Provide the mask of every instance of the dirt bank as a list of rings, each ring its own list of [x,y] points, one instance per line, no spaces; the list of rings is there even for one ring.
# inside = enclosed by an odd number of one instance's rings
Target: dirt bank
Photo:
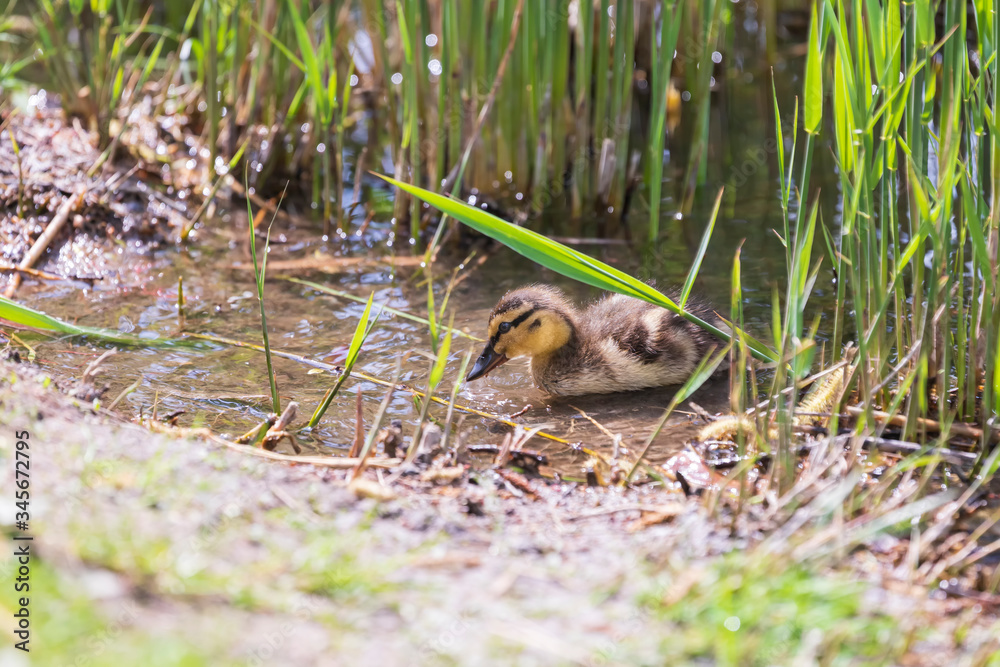
[[[719,554],[753,539],[733,536],[707,517],[699,499],[681,500],[674,494],[536,484],[537,498],[516,495],[492,472],[474,473],[469,484],[437,486],[402,478],[396,501],[359,500],[345,487],[346,472],[266,461],[207,442],[156,434],[72,403],[29,368],[5,364],[2,370],[2,507],[0,519],[9,540],[14,529],[13,486],[14,431],[30,432],[30,533],[33,537],[31,664],[592,664],[687,663],[700,657],[726,664],[750,664],[725,657],[748,656],[775,664],[827,651],[849,658],[870,657],[876,664],[979,664],[994,649],[1000,626],[985,608],[954,600],[938,600],[884,579],[857,584],[823,564],[782,563],[780,553]],[[672,520],[635,531],[639,505],[667,508]],[[3,548],[1,605],[14,609],[11,549]],[[2,664],[29,664],[6,638],[0,652]]]

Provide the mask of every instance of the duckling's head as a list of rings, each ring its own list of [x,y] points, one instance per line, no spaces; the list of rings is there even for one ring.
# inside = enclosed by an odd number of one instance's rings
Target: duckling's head
[[[491,313],[488,327],[489,341],[467,377],[468,382],[485,376],[492,370],[510,359],[523,356],[534,357],[550,355],[567,344],[573,336],[575,329],[575,310],[560,290],[552,287],[532,285],[511,291],[504,295]]]

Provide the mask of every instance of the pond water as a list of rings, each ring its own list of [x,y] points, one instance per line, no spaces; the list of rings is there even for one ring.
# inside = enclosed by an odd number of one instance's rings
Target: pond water
[[[691,119],[686,117],[668,144],[673,152],[666,156],[662,233],[655,245],[629,245],[622,229],[603,242],[579,242],[596,235],[601,220],[569,221],[569,216],[555,209],[532,226],[555,237],[572,237],[582,251],[663,286],[682,284],[695,253],[719,187],[727,186],[718,224],[695,292],[727,314],[733,257],[741,246],[747,327],[754,336],[768,339],[772,293],[785,284],[784,250],[774,230],[782,228],[769,71],[744,64],[721,77],[713,101],[706,184],[698,189],[693,213],[680,217],[674,195],[682,181]],[[73,322],[157,336],[177,335],[177,280],[183,277],[187,308],[186,329],[260,344],[259,314],[246,236],[246,215],[237,209],[207,219],[190,245],[131,258],[119,281],[95,284],[26,282],[17,295],[22,302]],[[354,233],[362,220],[352,220],[347,238],[323,240],[320,224],[291,226],[280,217],[273,230],[265,298],[272,347],[333,364],[341,364],[364,304],[327,295],[281,278],[290,276],[312,281],[365,298],[374,291],[375,303],[426,316],[426,276],[410,258],[394,263],[392,256],[410,251],[393,236],[390,220],[376,218],[360,238]],[[206,343],[201,349],[130,349],[107,359],[101,380],[111,385],[105,404],[138,379],[139,387],[116,408],[128,418],[155,406],[160,415],[184,409],[179,425],[204,426],[233,436],[245,433],[271,411],[265,359],[256,351]],[[677,388],[600,397],[553,399],[532,387],[526,361],[516,360],[460,390],[458,403],[494,414],[511,415],[531,406],[517,421],[596,449],[611,451],[611,439],[580,414],[581,409],[622,439],[631,451],[643,442]],[[599,297],[597,291],[544,270],[506,249],[477,244],[477,257],[465,268],[448,304],[456,328],[483,337],[490,309],[505,291],[533,281],[558,285],[579,303]],[[429,371],[430,344],[427,326],[385,313],[363,348],[356,370],[390,381],[398,355],[405,353],[402,382],[422,390]],[[356,390],[363,390],[366,421],[369,426],[386,390],[369,382],[349,380],[304,447],[316,453],[343,454],[354,438]],[[333,375],[278,357],[275,366],[282,403],[299,402],[301,426],[335,380]],[[38,360],[55,375],[78,377],[101,351],[78,341],[38,341]],[[659,463],[684,443],[694,428],[684,406],[657,440],[649,459]],[[526,446],[546,452],[558,471],[578,477],[584,456],[563,445],[535,438]],[[790,113],[802,63],[795,59],[775,65],[782,111]],[[433,270],[436,302],[440,304],[452,271],[470,250],[466,247],[443,253]],[[692,399],[712,413],[728,411],[728,379],[712,380]],[[439,395],[446,396],[456,379],[462,356],[470,349],[477,356],[482,343],[456,337]],[[469,443],[500,443],[504,433],[488,420],[473,415],[464,421]],[[411,394],[396,392],[387,418],[403,420],[405,434],[411,433],[417,415]],[[632,238],[645,238],[644,207],[637,207],[629,223]],[[821,302],[832,282],[822,274],[814,297]],[[435,405],[430,414],[443,418],[443,409]],[[825,195],[836,195],[832,183]],[[816,168],[814,174],[834,172]]]

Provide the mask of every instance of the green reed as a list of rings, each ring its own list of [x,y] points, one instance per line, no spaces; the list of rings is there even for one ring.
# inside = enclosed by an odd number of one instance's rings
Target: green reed
[[[780,163],[780,198],[788,271],[784,300],[776,299],[774,346],[785,363],[777,365],[770,395],[781,459],[787,462],[798,393],[789,389],[817,366],[816,319],[810,324],[808,302],[817,282],[821,260],[827,262],[836,277],[835,317],[826,362],[842,360],[848,340],[856,350],[847,392],[862,409],[854,424],[855,434],[880,436],[887,422],[876,418],[875,410],[906,418],[902,439],[941,446],[948,444],[952,423],[976,422],[984,434],[977,450],[989,476],[996,472],[997,460],[995,416],[1000,408],[997,391],[1000,374],[998,346],[997,244],[1000,209],[990,206],[1000,186],[991,163],[995,144],[996,18],[986,9],[977,7],[975,31],[970,31],[964,2],[943,1],[944,30],[935,34],[934,15],[923,6],[860,0],[825,0],[815,4],[810,24],[802,99],[805,149],[796,155],[797,128],[782,127],[774,96]],[[828,140],[832,144],[840,188],[839,212],[827,208],[809,187],[815,147]],[[825,254],[814,249],[817,234],[822,236]],[[921,420],[935,421],[939,428],[929,432]],[[784,133],[790,134],[791,153],[785,154]]]
[[[372,319],[371,314],[374,293],[371,293],[366,302],[365,308],[350,342],[343,368],[334,385],[325,393],[323,398],[317,406],[307,424],[309,428],[315,427],[327,410],[343,384],[349,376],[359,356],[362,346],[379,320],[382,312],[381,308]]]
[[[103,148],[111,141],[111,126],[131,100],[134,92],[143,86],[159,60],[168,36],[149,29],[148,22],[149,15],[140,16],[136,1],[114,2],[110,0],[54,2],[50,0],[41,0],[32,13],[36,30],[35,41],[31,48],[46,65],[49,75],[70,111],[79,113],[89,119]],[[21,69],[28,64],[21,60],[16,69]],[[69,37],[77,34],[77,42],[73,43]]]
[[[262,259],[258,262],[256,247],[256,231],[254,223],[254,217],[250,201],[247,199],[247,218],[249,241],[249,248],[252,259],[261,325],[262,342],[264,350],[269,384],[272,401],[272,411],[276,414],[281,414],[280,397],[278,391],[270,346],[264,298],[264,290],[268,255],[269,251],[270,225],[268,226]]]
[[[650,51],[654,56],[650,80],[651,94],[651,118],[646,160],[646,186],[649,192],[649,237],[654,240],[659,234],[660,210],[664,160],[663,155],[671,71],[674,53],[683,16],[684,2],[674,2],[669,7],[663,6],[663,14],[657,40],[657,31],[650,30]]]
[[[213,166],[225,164],[245,144],[252,186],[259,189],[294,176],[302,178],[326,232],[344,225],[345,132],[359,112],[366,114],[371,144],[392,146],[396,179],[437,190],[450,175],[448,191],[478,190],[534,213],[565,206],[578,218],[591,209],[620,222],[632,203],[648,202],[651,239],[659,234],[667,105],[673,57],[683,22],[689,17],[699,37],[684,47],[685,74],[698,91],[693,103],[701,139],[689,162],[703,176],[707,153],[708,83],[713,67],[710,56],[726,33],[711,26],[732,19],[724,3],[714,3],[708,13],[692,0],[603,0],[591,5],[564,0],[506,0],[495,3],[462,3],[455,0],[346,0],[336,3],[313,0],[256,0],[247,3],[179,2],[147,15],[136,2],[38,0],[40,12],[27,0],[17,5],[36,18],[36,41],[20,50],[40,52],[65,99],[99,128],[102,147],[111,143],[111,120],[127,118],[126,110],[141,89],[152,94],[156,112],[192,102],[199,108],[181,107],[204,125],[203,136]],[[394,214],[416,243],[424,231],[418,201],[401,195]],[[26,59],[4,67],[5,77],[17,75]],[[82,51],[66,41],[73,28],[81,36]],[[351,95],[359,85],[366,95]]]

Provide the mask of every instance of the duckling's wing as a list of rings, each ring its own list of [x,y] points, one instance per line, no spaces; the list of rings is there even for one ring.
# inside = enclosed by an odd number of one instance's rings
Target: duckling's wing
[[[601,341],[603,349],[610,351],[612,345],[625,361],[642,364],[659,364],[683,368],[693,368],[712,342],[712,336],[695,325],[663,308],[643,301],[622,295],[612,295],[592,305],[583,315],[592,340]]]

